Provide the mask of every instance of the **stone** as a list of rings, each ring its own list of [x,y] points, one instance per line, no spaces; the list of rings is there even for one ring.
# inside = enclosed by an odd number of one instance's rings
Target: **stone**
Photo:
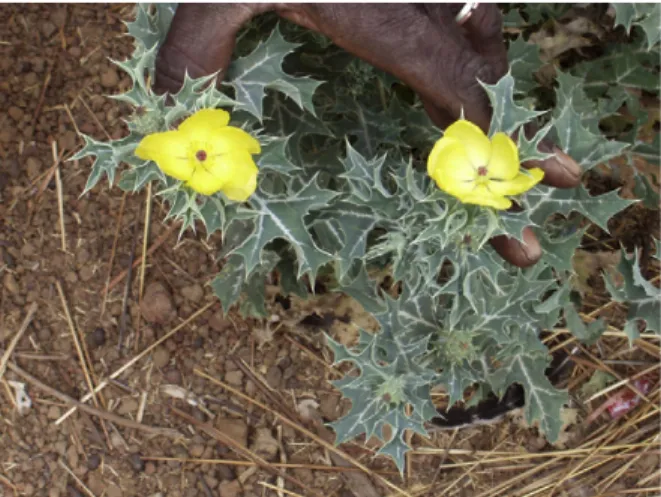
[[[228,481],[221,482],[218,488],[218,493],[220,497],[239,497],[242,493],[240,484],[238,480]]]
[[[274,365],[269,368],[267,372],[265,377],[266,381],[270,387],[274,389],[278,389],[282,380],[283,376],[282,370],[278,366]]]
[[[34,245],[31,244],[31,243],[27,243],[21,248],[20,252],[23,257],[30,257],[34,256],[37,252],[37,250]]]
[[[141,457],[138,453],[132,453],[128,458],[131,465],[136,472],[142,472],[145,468],[145,464]]]
[[[223,312],[219,310],[212,315],[208,322],[210,328],[217,332],[221,332],[227,330],[231,326],[231,322],[223,316]]]
[[[102,87],[107,88],[112,88],[116,86],[119,82],[119,77],[116,70],[113,68],[108,68],[101,73],[100,80]]]
[[[3,284],[6,290],[10,293],[15,295],[19,294],[20,289],[18,284],[13,274],[8,272],[7,272],[3,279]]]
[[[103,327],[96,327],[92,332],[87,335],[87,342],[90,347],[94,349],[103,346],[106,342],[106,333]]]
[[[101,458],[99,454],[97,453],[93,453],[88,457],[87,462],[87,466],[88,470],[92,471],[96,470],[99,466],[101,462]]]
[[[233,386],[242,386],[243,372],[239,370],[233,370],[235,371],[230,371],[225,374],[224,378],[225,382]]]
[[[120,487],[117,486],[113,484],[110,484],[107,488],[105,494],[106,497],[123,497],[123,492]]]
[[[19,122],[21,121],[24,115],[24,111],[20,108],[16,106],[11,106],[8,110],[9,115],[14,121]]]
[[[40,174],[43,164],[40,160],[35,157],[28,157],[26,161],[26,166],[27,174],[30,179],[34,179]]]
[[[137,412],[139,405],[137,399],[131,397],[124,399],[123,398],[117,411],[119,415],[125,416],[126,414],[135,413]]]
[[[198,443],[193,445],[189,448],[189,453],[192,458],[199,458],[203,455],[205,448],[206,447],[202,444]]]
[[[186,299],[192,302],[196,303],[202,300],[204,296],[204,291],[201,285],[197,284],[193,284],[182,288],[181,293]]]
[[[155,351],[153,357],[154,366],[158,368],[162,368],[166,366],[169,362],[170,358],[170,352],[164,347],[158,347]]]
[[[251,450],[266,460],[273,460],[279,452],[279,445],[276,439],[272,435],[270,428],[258,428],[253,441],[250,447]]]
[[[91,280],[94,276],[94,270],[93,266],[89,265],[84,265],[79,271],[79,277],[81,281],[86,282]]]
[[[173,320],[176,316],[176,311],[173,304],[171,295],[168,289],[160,282],[152,282],[147,285],[140,308],[142,317],[149,323],[167,324]]]
[[[48,419],[52,420],[56,420],[62,415],[61,410],[59,406],[58,406],[53,405],[49,407],[47,414]]]
[[[43,21],[40,26],[42,34],[47,38],[50,38],[57,30],[57,28],[52,22],[48,21]]]
[[[215,424],[216,429],[231,438],[243,447],[247,447],[248,443],[248,426],[243,420],[236,418],[217,418]]]

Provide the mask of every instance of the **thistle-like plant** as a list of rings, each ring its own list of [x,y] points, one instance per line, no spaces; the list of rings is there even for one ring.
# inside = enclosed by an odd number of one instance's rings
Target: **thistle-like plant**
[[[634,29],[632,44],[608,47],[606,55],[557,74],[552,106],[543,110],[536,96],[544,93],[534,74],[542,66],[536,47],[519,38],[509,43],[510,72],[494,85],[483,84],[494,108],[491,129],[481,142],[516,152],[519,158],[505,169],[494,163],[467,170],[477,187],[506,180],[489,202],[479,202],[468,192],[446,182],[442,145],[426,159],[442,135],[415,100],[387,75],[351,57],[319,37],[289,25],[264,22],[270,34],[246,55],[233,61],[225,80],[186,77],[180,92],[167,99],[151,91],[155,57],[176,8],[171,4],[139,5],[128,30],[136,45],[131,59],[117,63],[134,81],[130,91],[112,98],[129,103],[136,111],[128,122],[129,135],[117,141],[99,142],[89,138],[76,158],[95,156],[85,192],[95,187],[105,175],[112,186],[121,169],[120,188],[136,192],[151,181],[169,206],[169,217],[182,221],[182,231],[202,225],[208,235],[221,230],[223,268],[211,283],[225,310],[240,302],[242,311],[257,316],[266,316],[264,280],[271,271],[278,271],[283,292],[306,296],[308,285],[322,269],[332,272],[333,290],[353,297],[381,326],[377,334],[361,330],[358,342],[349,348],[327,337],[336,363],[349,361],[356,370],[334,384],[352,403],[348,414],[332,424],[339,442],[364,434],[382,437],[385,424],[392,427],[379,452],[390,455],[402,470],[406,451],[405,430],[426,434],[425,425],[436,413],[429,391],[439,384],[447,390],[450,404],[462,400],[466,388],[478,385],[478,396],[493,392],[500,396],[514,381],[525,387],[525,415],[553,442],[561,428],[560,411],[568,399],[567,392],[555,388],[544,374],[550,353],[538,336],[563,321],[580,340],[591,341],[600,336],[604,323],[585,325],[570,298],[571,259],[583,236],[585,219],[605,230],[610,218],[633,203],[613,191],[593,196],[585,186],[562,190],[539,185],[539,172],[520,173],[517,163],[546,157],[536,146],[548,136],[587,171],[618,156],[640,154],[659,163],[652,147],[637,138],[646,120],[645,112],[624,88],[628,86],[658,93],[658,79],[641,73],[631,64],[644,63],[658,71],[658,31],[649,27],[656,11],[642,7],[617,7],[617,23]],[[190,145],[180,165],[168,163],[163,150],[138,148],[163,133],[181,133],[180,122],[217,107],[225,109],[245,152],[210,165],[207,147],[230,154],[221,145]],[[624,288],[609,287],[617,300],[630,301],[650,330],[658,331],[658,291],[642,278],[637,262],[624,258],[620,268],[626,276]],[[518,269],[504,262],[486,241],[500,234],[520,239],[525,226],[533,226],[545,252],[541,261],[529,269]],[[634,118],[633,128],[611,140],[598,128],[602,118],[619,115],[624,107]],[[372,269],[386,270],[398,284],[398,291],[384,292]],[[531,4],[523,14],[531,24],[549,13]],[[241,185],[231,185],[223,170],[241,166]],[[530,122],[540,130],[532,137],[519,132],[516,145],[509,139]],[[262,35],[253,25],[241,40],[256,40]],[[498,210],[510,206],[509,196],[524,208],[517,212]],[[519,13],[508,12],[506,23],[525,22]],[[608,60],[609,77],[593,69]],[[211,184],[198,180],[209,171],[217,175]],[[285,57],[298,76],[283,70]],[[259,174],[252,182],[251,156]],[[626,328],[635,337],[635,322]],[[333,56],[335,64],[322,63]]]

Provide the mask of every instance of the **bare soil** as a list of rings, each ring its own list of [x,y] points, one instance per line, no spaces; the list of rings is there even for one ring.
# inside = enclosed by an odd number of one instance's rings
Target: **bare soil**
[[[121,119],[127,110],[103,96],[127,89],[130,80],[107,60],[124,58],[132,51],[122,21],[131,15],[132,5],[0,5],[0,333],[0,358],[25,321],[28,325],[13,350],[0,386],[0,496],[77,497],[81,496],[246,497],[286,495],[349,497],[398,495],[395,486],[413,495],[486,495],[536,466],[540,472],[505,485],[502,495],[524,495],[526,485],[549,476],[557,481],[579,463],[590,469],[589,452],[535,459],[526,456],[553,450],[533,429],[512,420],[495,425],[411,439],[419,452],[411,456],[404,481],[387,458],[374,458],[374,443],[359,440],[342,445],[336,454],[323,441],[333,443],[332,433],[321,422],[337,419],[349,407],[327,381],[338,377],[323,346],[322,329],[344,342],[352,341],[358,327],[374,327],[356,305],[340,295],[322,295],[310,302],[278,299],[278,288],[268,287],[270,320],[244,320],[233,311],[225,318],[207,283],[220,268],[216,258],[219,238],[186,234],[178,241],[178,228],[163,223],[164,209],[153,199],[142,298],[140,278],[146,194],[125,195],[105,182],[81,197],[91,163],[66,160],[83,144],[77,131],[99,139],[118,138],[126,132]],[[644,443],[633,456],[624,449],[612,449],[587,475],[609,475],[630,464],[602,494],[585,474],[573,475],[554,495],[654,495],[643,488],[659,488],[658,477],[635,486],[658,466],[658,450],[648,442],[650,423],[658,423],[658,375],[652,392],[635,414],[617,422],[602,417],[588,428],[568,428],[566,447],[612,446],[624,443]],[[577,366],[567,383],[574,393],[606,358],[658,360],[658,341],[651,339],[630,352],[619,352],[626,340],[615,335],[593,350],[596,360]],[[77,411],[62,421],[72,399],[79,399],[107,377],[113,378],[91,403],[96,412]],[[15,404],[15,384],[24,384],[32,406],[21,412]],[[623,378],[643,370],[644,366],[612,365]],[[346,460],[348,455],[368,467],[367,475]],[[592,297],[592,309],[604,305],[603,296]],[[620,430],[615,438],[598,438],[609,431]],[[31,304],[37,304],[33,317],[26,321]],[[118,375],[112,374],[129,362],[131,366]],[[614,306],[605,315],[625,312]],[[596,409],[605,396],[589,404]],[[242,394],[263,404],[249,403]],[[534,495],[552,495],[548,489]]]

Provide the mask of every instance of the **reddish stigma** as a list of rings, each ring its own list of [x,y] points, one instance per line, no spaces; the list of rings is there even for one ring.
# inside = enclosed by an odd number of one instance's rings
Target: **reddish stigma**
[[[203,150],[198,150],[195,155],[197,160],[201,161],[205,161],[207,158],[207,153]]]
[[[483,166],[480,166],[477,170],[477,174],[480,176],[486,176],[488,172],[488,171],[487,167]]]

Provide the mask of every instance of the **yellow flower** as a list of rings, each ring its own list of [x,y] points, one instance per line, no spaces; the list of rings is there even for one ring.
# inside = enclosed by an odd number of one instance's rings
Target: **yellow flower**
[[[251,155],[261,153],[260,143],[242,129],[228,126],[230,118],[229,113],[220,109],[203,109],[190,116],[174,131],[169,131],[148,135],[141,141],[135,151],[135,155],[144,160],[153,160],[164,173],[184,182],[188,186],[201,194],[208,195],[221,191],[231,200],[243,202],[255,192],[258,170]]]
[[[477,204],[503,210],[511,207],[512,201],[506,197],[520,194],[530,189],[544,177],[542,169],[536,168],[524,172],[520,167],[517,147],[510,137],[500,132],[495,134],[490,141],[479,127],[466,120],[459,120],[447,128],[442,138],[435,144],[428,158],[428,173],[440,189],[468,204]]]

